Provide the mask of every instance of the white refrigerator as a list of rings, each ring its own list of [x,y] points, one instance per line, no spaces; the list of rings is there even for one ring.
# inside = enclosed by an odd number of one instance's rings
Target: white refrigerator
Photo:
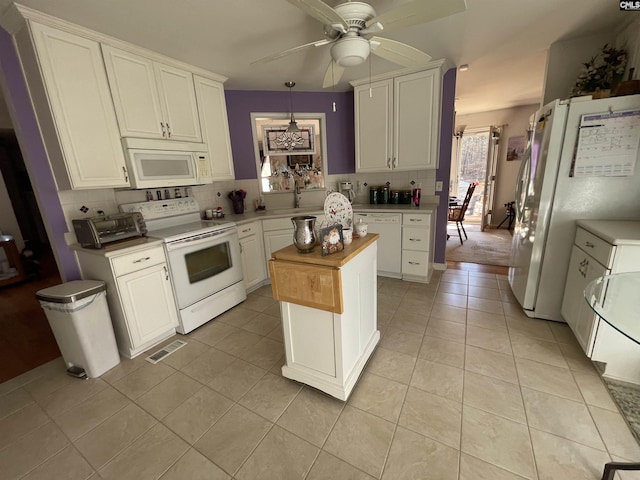
[[[561,307],[570,256],[578,219],[621,220],[640,220],[640,161],[631,176],[570,176],[583,115],[615,113],[640,109],[640,95],[592,100],[554,101],[539,109],[532,117],[530,142],[522,162],[516,186],[516,218],[508,277],[512,291],[528,316],[547,320],[562,321]]]

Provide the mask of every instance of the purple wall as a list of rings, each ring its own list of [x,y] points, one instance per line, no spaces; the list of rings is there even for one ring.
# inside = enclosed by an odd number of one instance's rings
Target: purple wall
[[[294,113],[326,113],[328,174],[355,173],[354,97],[352,92],[335,93],[331,92],[293,92],[292,97]],[[235,172],[236,179],[253,179],[257,178],[250,113],[257,112],[290,113],[290,99],[288,91],[251,91],[229,90],[225,91]],[[332,105],[335,100],[338,111],[333,112]]]
[[[436,192],[440,199],[436,217],[436,226],[434,260],[435,263],[445,263],[446,243],[446,235],[448,212],[448,202],[452,147],[452,138],[454,129],[455,115],[455,95],[456,77],[457,69],[451,68],[445,74],[443,80],[441,112],[439,167],[436,173],[436,181],[443,181],[443,188],[442,192]]]
[[[12,41],[12,37],[4,30],[0,28],[0,69],[5,89],[5,95],[9,110],[13,112],[12,118],[23,156],[29,172],[31,182],[38,198],[42,216],[48,227],[49,240],[55,253],[62,278],[66,281],[80,279],[80,272],[73,252],[68,248],[64,239],[64,235],[67,231],[66,223],[48,160],[22,72],[19,60]]]

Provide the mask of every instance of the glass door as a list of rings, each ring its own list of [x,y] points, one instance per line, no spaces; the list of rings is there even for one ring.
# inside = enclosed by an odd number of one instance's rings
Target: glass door
[[[489,156],[490,128],[481,128],[461,132],[458,137],[456,161],[452,162],[451,179],[452,177],[451,195],[456,197],[459,203],[462,202],[470,184],[475,182],[477,184],[465,215],[465,223],[472,223],[481,224],[483,216],[483,208],[487,175],[487,163]]]

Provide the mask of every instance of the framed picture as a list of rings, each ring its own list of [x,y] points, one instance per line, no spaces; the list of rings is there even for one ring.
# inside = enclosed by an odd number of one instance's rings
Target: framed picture
[[[508,140],[506,160],[509,161],[520,160],[523,158],[524,152],[526,148],[526,136],[518,136],[516,137],[509,137]]]
[[[305,125],[299,124],[300,132],[298,133],[287,134],[286,130],[287,126],[277,125],[262,125],[264,155],[278,155],[295,153],[296,154],[315,154],[315,144],[314,129],[313,125]]]
[[[295,165],[313,167],[313,155],[309,154],[307,155],[287,155],[287,161],[288,167],[293,168],[297,167]]]
[[[331,226],[323,228],[320,231],[322,252],[322,256],[324,256],[342,251],[344,248],[344,243],[342,229],[342,224],[336,224]]]

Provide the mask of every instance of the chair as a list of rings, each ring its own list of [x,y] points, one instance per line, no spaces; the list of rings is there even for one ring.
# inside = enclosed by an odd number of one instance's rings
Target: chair
[[[474,192],[476,185],[475,183],[471,183],[468,188],[467,192],[463,201],[462,205],[456,206],[449,206],[448,221],[451,222],[455,222],[458,232],[461,244],[463,244],[462,233],[464,233],[465,239],[469,239],[464,228],[463,224],[465,213],[467,209]]]

